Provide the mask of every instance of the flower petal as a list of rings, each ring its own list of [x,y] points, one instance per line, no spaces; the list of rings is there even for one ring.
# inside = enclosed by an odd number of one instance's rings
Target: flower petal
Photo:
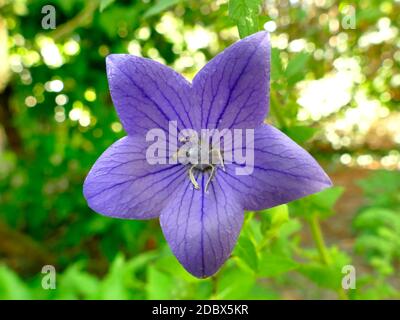
[[[117,141],[103,153],[93,166],[85,180],[83,192],[90,208],[101,214],[118,218],[135,219],[148,219],[158,217],[161,210],[169,200],[171,191],[187,180],[185,168],[181,165],[150,165],[146,159],[146,152],[147,144],[137,137],[128,136]]]
[[[175,255],[186,270],[197,277],[203,278],[210,276],[216,272],[230,255],[239,234],[243,221],[244,211],[232,195],[230,187],[214,180],[206,193],[204,189],[208,176],[200,174],[197,180],[201,186],[200,190],[195,190],[189,180],[179,188],[174,199],[161,213],[160,222],[166,239]]]
[[[277,129],[268,125],[262,125],[255,129],[254,140],[254,171],[249,175],[237,175],[238,164],[226,165],[227,171],[218,170],[218,177],[233,188],[242,205],[246,210],[259,210],[268,208],[292,201],[320,191],[332,185],[331,180],[312,156],[288,137]]]
[[[269,33],[262,31],[237,42],[212,59],[196,76],[193,81],[193,87],[201,108],[201,120],[202,128],[216,129],[247,128],[254,128],[262,123],[268,111],[269,103],[270,54]]]
[[[196,122],[195,109],[191,108],[191,84],[179,74],[170,68],[155,61],[127,54],[113,54],[108,56],[106,60],[107,68],[107,73],[111,95],[119,116],[124,127],[128,134],[141,133],[146,133],[149,129],[156,128],[160,128],[168,131],[168,121],[177,121],[177,125],[178,129],[189,128],[196,128]]]

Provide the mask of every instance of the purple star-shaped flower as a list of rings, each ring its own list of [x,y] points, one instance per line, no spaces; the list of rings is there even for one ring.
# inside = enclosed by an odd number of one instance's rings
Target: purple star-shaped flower
[[[114,54],[107,57],[107,72],[111,95],[127,136],[117,141],[102,154],[89,173],[84,184],[84,195],[90,207],[101,214],[113,217],[129,219],[149,219],[159,217],[163,233],[173,252],[183,266],[196,277],[206,277],[214,274],[231,254],[241,229],[245,210],[260,210],[292,201],[331,186],[331,181],[311,155],[274,127],[263,123],[269,108],[270,48],[269,35],[265,32],[259,32],[235,43],[213,59],[197,74],[191,83],[170,68],[151,60],[124,54]],[[170,121],[176,121],[177,131],[188,128],[198,131],[202,129],[254,129],[254,165],[251,175],[238,175],[236,169],[241,166],[234,161],[217,165],[211,179],[209,170],[196,165],[178,163],[150,164],[146,157],[146,151],[149,145],[145,135],[152,129],[158,128],[168,132]],[[188,173],[188,167],[192,167],[192,174]]]

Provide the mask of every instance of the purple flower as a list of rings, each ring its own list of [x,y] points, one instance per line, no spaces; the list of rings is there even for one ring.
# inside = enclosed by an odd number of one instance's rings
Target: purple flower
[[[107,57],[107,72],[111,95],[127,136],[117,141],[102,154],[89,173],[84,184],[84,195],[90,207],[101,214],[113,217],[129,219],[149,219],[159,217],[163,233],[173,252],[183,266],[196,277],[206,277],[214,274],[231,254],[241,229],[245,210],[260,210],[292,201],[331,186],[331,181],[315,160],[303,149],[274,127],[263,123],[269,108],[270,48],[269,35],[265,32],[259,32],[234,44],[210,61],[195,77],[192,84],[170,68],[151,60],[124,54],[114,54]],[[188,163],[150,164],[146,157],[146,151],[149,145],[145,135],[152,129],[157,128],[168,131],[170,121],[176,121],[177,131],[188,128],[198,131],[202,129],[254,129],[254,164],[252,173],[248,175],[237,175],[237,169],[242,165],[237,162],[204,166]],[[218,155],[223,154],[215,149]]]

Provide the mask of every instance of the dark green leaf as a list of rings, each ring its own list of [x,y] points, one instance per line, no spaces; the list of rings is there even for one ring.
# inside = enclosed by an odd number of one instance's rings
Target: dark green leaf
[[[25,283],[20,279],[19,279],[18,275],[11,270],[6,267],[7,266],[0,265],[0,299],[3,300],[14,299],[18,300],[25,299],[31,299],[29,289]]]
[[[309,196],[308,199],[311,201],[312,205],[316,207],[321,210],[332,210],[334,205],[344,192],[344,188],[342,187],[337,186],[329,188],[328,188],[318,193]]]
[[[233,19],[240,19],[247,16],[252,15],[258,14],[260,9],[261,0],[230,0],[229,3],[229,16]]]
[[[252,240],[247,237],[241,237],[238,242],[238,244],[235,250],[236,255],[252,269],[252,270],[256,272],[258,268],[258,258],[257,254],[256,249]]]
[[[158,0],[153,6],[144,13],[143,18],[148,18],[152,16],[157,15],[168,9],[174,5],[175,5],[183,0]]]
[[[146,285],[147,299],[172,299],[171,292],[175,285],[173,278],[169,275],[158,270],[154,266],[150,266],[147,270],[147,283]]]
[[[101,13],[102,12],[109,6],[115,2],[117,0],[102,0],[100,1],[100,5],[99,9]],[[65,1],[68,2],[70,1]]]
[[[280,229],[282,225],[289,221],[289,217],[288,206],[285,204],[278,206],[259,212],[261,217],[262,224],[261,226],[263,235],[268,238],[273,238],[278,234]]]
[[[237,20],[237,22],[239,33],[240,38],[243,38],[257,32],[258,30],[258,20],[257,16],[253,15],[249,15],[249,16],[244,17]]]
[[[321,287],[328,288],[328,289],[337,290],[341,289],[342,284],[342,280],[345,274],[342,271],[343,267],[350,264],[351,260],[347,254],[333,247],[329,252],[329,254],[332,259],[332,263],[328,265],[318,262],[311,262],[307,264],[302,264],[299,269],[302,274],[314,282]]]
[[[223,273],[219,277],[217,285],[217,299],[244,299],[253,287],[255,283],[255,275],[252,273],[242,269],[236,265],[232,264],[227,268],[225,268]]]
[[[240,37],[242,38],[252,34],[258,31],[258,16],[260,9],[261,0],[229,0],[229,15],[232,19],[236,21],[238,28]]]
[[[282,77],[283,75],[283,69],[282,62],[280,56],[280,50],[279,50],[276,48],[272,48],[271,53],[271,80],[275,81]]]
[[[294,126],[288,128],[285,133],[292,139],[296,142],[300,144],[304,143],[310,139],[315,135],[318,130],[318,129],[312,127],[306,126]]]
[[[267,277],[274,277],[278,275],[282,274],[295,269],[300,265],[289,257],[279,254],[274,253],[269,251],[265,252],[264,251],[260,261],[259,270],[259,275]]]
[[[305,65],[309,59],[309,55],[306,53],[301,52],[297,54],[289,60],[289,62],[285,72],[286,77],[289,78],[295,77],[295,76],[303,73],[305,69]]]

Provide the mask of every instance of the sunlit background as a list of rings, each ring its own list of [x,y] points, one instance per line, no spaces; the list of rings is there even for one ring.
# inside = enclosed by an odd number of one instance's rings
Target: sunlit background
[[[153,59],[170,66],[189,79],[214,56],[239,38],[235,21],[229,17],[228,0],[174,0],[110,1],[56,0],[52,1],[0,0],[0,299],[23,298],[121,298],[204,298],[301,299],[316,298],[371,299],[400,298],[399,268],[400,248],[400,1],[363,0],[351,1],[309,0],[260,0],[259,29],[271,32],[272,55],[271,113],[266,121],[275,125],[312,153],[322,164],[336,184],[336,188],[326,194],[260,213],[249,213],[242,236],[232,258],[214,278],[206,280],[197,280],[187,274],[170,253],[156,221],[120,221],[96,215],[88,208],[82,195],[82,182],[92,163],[112,142],[125,135],[109,96],[105,70],[105,57],[111,53],[128,53]],[[48,264],[56,266],[59,275],[57,290],[44,290],[41,285],[41,267]],[[341,286],[342,265],[354,265],[357,271],[357,289],[344,290]],[[42,6],[52,4],[56,10],[56,30],[42,29]],[[318,234],[322,228],[322,246]]]

